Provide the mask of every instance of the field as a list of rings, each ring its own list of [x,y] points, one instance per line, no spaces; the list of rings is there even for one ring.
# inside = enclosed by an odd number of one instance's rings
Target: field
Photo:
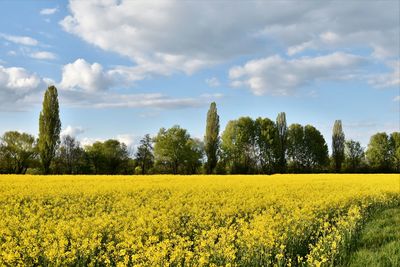
[[[352,257],[348,254],[360,245],[360,232],[367,221],[378,213],[400,205],[400,175],[344,175],[321,174],[313,175],[233,176],[20,176],[14,175],[0,176],[0,266],[34,265],[127,266],[169,266],[326,266],[337,265]]]

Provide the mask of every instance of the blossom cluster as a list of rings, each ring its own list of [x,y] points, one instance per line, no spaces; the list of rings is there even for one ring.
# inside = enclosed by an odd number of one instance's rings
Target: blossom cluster
[[[372,211],[400,204],[399,180],[397,175],[349,175],[316,174],[312,175],[236,176],[174,176],[166,175],[144,176],[0,176],[0,266],[17,266],[50,265],[109,266],[332,266],[348,251],[357,232]]]

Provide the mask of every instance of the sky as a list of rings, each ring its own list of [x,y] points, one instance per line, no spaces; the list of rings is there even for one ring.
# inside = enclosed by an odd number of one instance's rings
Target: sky
[[[364,147],[368,144],[370,136],[378,132],[400,131],[400,6],[399,1],[139,1],[110,0],[92,1],[6,1],[0,3],[0,134],[10,130],[16,130],[38,135],[38,119],[44,92],[49,85],[55,85],[58,89],[63,135],[69,134],[77,138],[84,145],[111,138],[117,139],[132,148],[146,132],[155,135],[161,127],[167,128],[178,125],[188,130],[193,137],[202,138],[204,134],[206,114],[211,102],[216,101],[222,130],[228,121],[242,116],[275,118],[279,112],[285,112],[288,123],[312,124],[321,131],[330,146],[333,121],[341,119],[346,138],[360,141]]]

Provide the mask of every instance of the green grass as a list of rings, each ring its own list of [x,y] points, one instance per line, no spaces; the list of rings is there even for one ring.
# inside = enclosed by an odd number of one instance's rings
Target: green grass
[[[400,266],[400,207],[392,208],[376,214],[367,223],[360,233],[360,236],[356,244],[356,249],[349,259],[347,266],[366,266],[383,267]]]

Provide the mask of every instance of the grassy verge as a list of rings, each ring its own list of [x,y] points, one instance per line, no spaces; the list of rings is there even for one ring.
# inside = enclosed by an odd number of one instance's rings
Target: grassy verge
[[[356,248],[354,252],[350,257],[347,266],[373,266],[377,267],[390,266],[400,266],[400,207],[395,208],[391,208],[379,213],[376,213],[367,223],[361,232],[358,240],[356,244]]]

